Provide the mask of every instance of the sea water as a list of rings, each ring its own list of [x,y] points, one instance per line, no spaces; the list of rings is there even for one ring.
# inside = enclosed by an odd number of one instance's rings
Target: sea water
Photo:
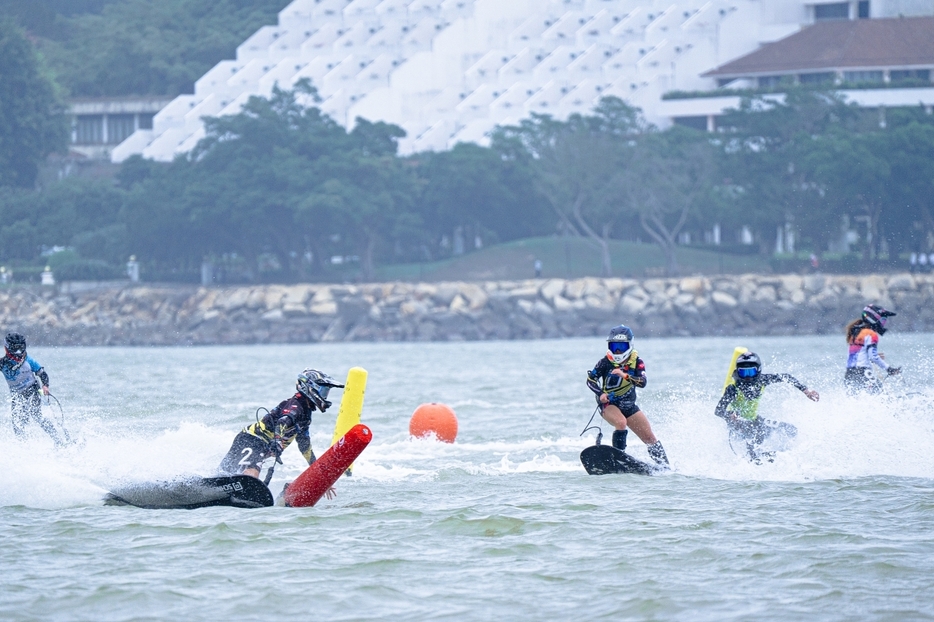
[[[177,348],[34,348],[30,353],[45,365],[76,446],[57,451],[38,426],[28,441],[15,440],[9,422],[0,426],[0,620],[716,620],[931,620],[934,608],[934,336],[889,334],[883,340],[887,360],[905,372],[886,381],[885,395],[850,399],[841,388],[846,348],[842,335],[823,337],[641,339],[635,344],[647,365],[649,382],[638,399],[672,460],[672,473],[655,477],[628,475],[588,476],[578,454],[595,439],[593,429],[580,436],[595,408],[584,374],[606,351],[600,338],[553,341],[416,344],[337,344]],[[254,420],[257,407],[270,408],[293,393],[296,373],[313,366],[342,379],[353,365],[369,370],[363,418],[375,435],[352,472],[337,483],[337,497],[312,508],[150,510],[102,505],[106,490],[129,483],[213,472],[237,432]],[[768,387],[759,413],[798,426],[798,439],[771,464],[753,465],[731,451],[724,422],[713,415],[731,353],[740,344],[760,353],[766,372],[789,372],[822,394],[817,404],[787,384]],[[455,444],[409,438],[408,421],[418,404],[436,401],[453,406],[461,425]],[[303,460],[294,445],[287,450],[271,484],[274,494],[303,470]],[[332,409],[313,418],[312,442],[319,455],[330,443],[340,392]],[[630,453],[648,460],[644,446],[630,433]]]

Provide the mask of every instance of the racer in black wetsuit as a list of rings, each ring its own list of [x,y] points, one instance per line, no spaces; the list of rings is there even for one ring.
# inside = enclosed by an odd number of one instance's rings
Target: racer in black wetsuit
[[[761,374],[761,359],[755,353],[747,352],[738,357],[733,375],[734,383],[727,387],[716,408],[715,414],[726,421],[730,430],[731,438],[745,442],[748,459],[760,465],[763,456],[770,461],[774,461],[774,452],[761,452],[761,444],[774,433],[780,432],[790,439],[797,435],[797,428],[789,423],[779,422],[762,418],[757,413],[763,389],[772,384],[783,382],[790,383],[801,391],[811,400],[819,401],[819,393],[809,389],[790,374]]]
[[[598,361],[593,369],[588,372],[587,386],[595,393],[603,418],[615,427],[611,444],[618,449],[625,450],[627,432],[630,427],[647,446],[650,457],[661,466],[667,467],[669,463],[664,449],[654,434],[647,417],[636,404],[636,387],[642,388],[646,386],[645,364],[631,345],[634,335],[628,327],[622,325],[612,328],[608,338],[608,351],[606,356]]]
[[[298,376],[296,395],[283,401],[256,423],[249,425],[235,437],[232,446],[219,467],[225,474],[244,474],[258,477],[264,461],[270,457],[275,457],[278,462],[282,452],[295,439],[299,449],[309,465],[316,460],[311,444],[309,430],[312,419],[312,413],[316,410],[323,412],[333,404],[327,399],[330,389],[344,387],[328,375],[313,369],[307,369]]]
[[[0,361],[0,370],[8,383],[12,396],[12,420],[14,432],[17,437],[24,437],[26,425],[33,419],[53,440],[59,446],[66,444],[65,441],[51,422],[43,416],[41,409],[41,394],[49,395],[49,376],[40,364],[26,354],[26,337],[17,333],[8,333],[5,339],[5,355]]]

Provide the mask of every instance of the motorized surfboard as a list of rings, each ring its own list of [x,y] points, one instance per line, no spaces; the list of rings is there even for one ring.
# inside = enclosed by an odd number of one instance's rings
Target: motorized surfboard
[[[109,492],[104,499],[105,505],[126,505],[149,509],[193,509],[214,506],[226,506],[242,508],[253,508],[274,506],[274,500],[270,491],[259,479],[245,475],[236,475],[210,478],[195,477],[170,481],[161,481],[132,484]]]
[[[623,451],[609,445],[594,445],[584,449],[580,455],[581,462],[589,475],[617,474],[629,474],[653,475],[663,472],[665,469],[644,462],[630,455]]]

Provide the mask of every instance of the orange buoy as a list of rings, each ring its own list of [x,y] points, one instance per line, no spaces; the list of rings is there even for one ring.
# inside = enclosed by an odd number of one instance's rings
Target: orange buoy
[[[455,441],[458,429],[458,423],[454,411],[448,405],[437,403],[421,404],[414,412],[410,420],[409,429],[411,435],[417,437],[424,437],[433,434],[441,441],[451,443]]]

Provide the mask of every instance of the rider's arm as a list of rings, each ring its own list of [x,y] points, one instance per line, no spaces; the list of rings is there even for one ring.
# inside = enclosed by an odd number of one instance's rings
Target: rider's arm
[[[603,393],[602,380],[606,373],[603,362],[606,359],[601,359],[594,367],[593,369],[587,372],[587,385],[590,390],[598,396]]]
[[[730,414],[727,409],[736,397],[736,392],[737,390],[735,385],[729,385],[718,403],[715,410],[715,415],[726,420],[730,419]]]
[[[864,340],[864,347],[866,351],[867,358],[869,362],[878,366],[884,370],[888,370],[889,366],[880,356],[878,352],[878,344],[877,339],[873,339],[872,335],[867,335]]]
[[[309,430],[307,428],[298,433],[296,437],[298,447],[309,466],[316,461],[316,457],[311,445]]]
[[[40,381],[42,386],[47,387],[49,386],[49,376],[41,365],[32,358],[27,356],[27,362],[34,374],[38,377]]]
[[[796,388],[803,392],[808,391],[808,387],[791,375],[786,373],[782,373],[778,374],[764,374],[762,379],[765,385],[773,384],[779,382],[783,382],[791,384]]]
[[[637,358],[636,364],[634,369],[630,370],[629,374],[629,378],[633,385],[639,388],[644,388],[647,383],[647,378],[645,374],[645,364],[641,358]]]

